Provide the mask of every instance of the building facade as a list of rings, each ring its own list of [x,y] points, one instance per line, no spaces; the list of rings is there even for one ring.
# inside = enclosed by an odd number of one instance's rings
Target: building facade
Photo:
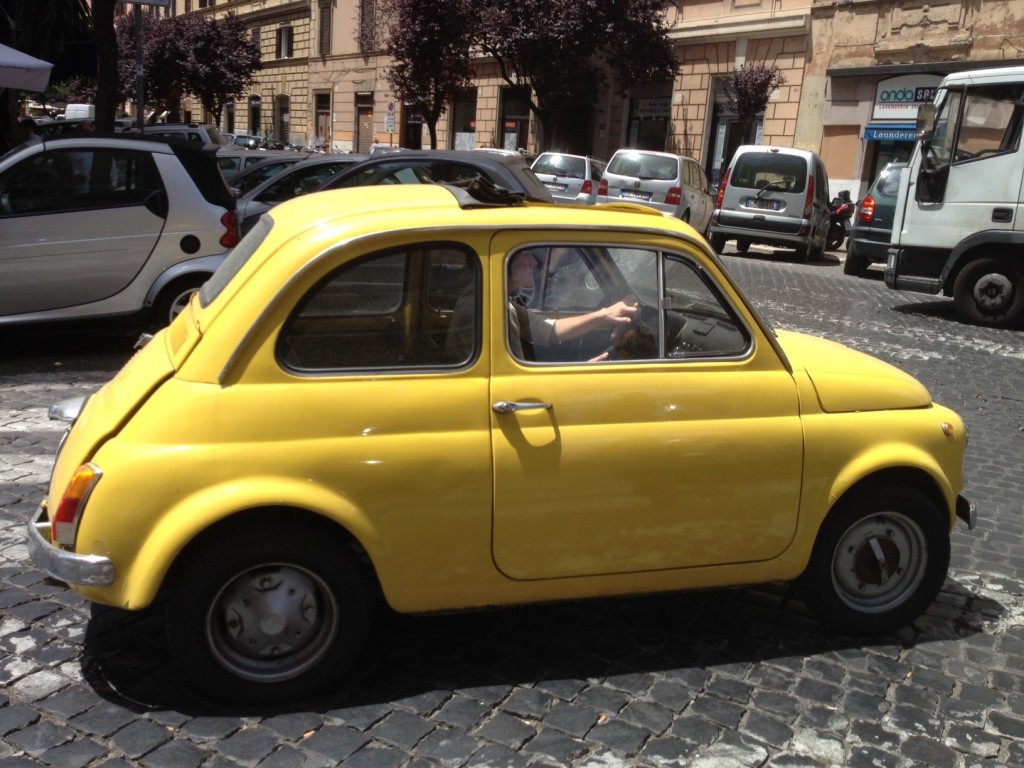
[[[719,180],[736,146],[746,142],[795,146],[820,152],[828,169],[833,193],[846,188],[858,196],[886,162],[909,155],[917,106],[928,97],[944,74],[963,68],[1024,62],[1024,14],[1015,13],[1016,0],[705,0],[666,2],[666,21],[682,69],[672,81],[609,85],[593,112],[590,152],[607,158],[622,146],[686,153],[701,162],[713,183]],[[225,110],[220,126],[229,132],[256,133],[334,152],[365,151],[375,144],[420,148],[430,144],[422,117],[390,90],[377,0],[173,0],[175,13],[237,14],[261,45],[264,65],[250,93]],[[497,147],[537,152],[545,148],[544,136],[529,109],[529,91],[505,84],[493,62],[478,60],[473,85],[447,111],[436,128],[439,148]],[[770,95],[767,107],[747,134],[730,108],[722,82],[745,63],[777,67],[785,82]],[[208,119],[194,100],[185,105],[193,120]]]

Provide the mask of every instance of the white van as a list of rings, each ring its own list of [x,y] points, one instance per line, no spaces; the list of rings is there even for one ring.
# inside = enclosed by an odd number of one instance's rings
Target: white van
[[[91,104],[68,104],[64,112],[64,119],[95,119],[95,106]]]
[[[711,221],[709,241],[715,250],[721,253],[727,240],[735,240],[738,252],[746,252],[752,242],[796,250],[797,258],[803,262],[823,258],[830,225],[828,177],[820,157],[814,152],[794,148],[763,145],[746,145],[738,148],[721,183]]]
[[[947,76],[939,85],[934,105],[922,105],[918,117],[918,142],[900,184],[884,280],[889,288],[952,296],[959,315],[967,321],[988,326],[1012,326],[1024,320],[1024,157],[1024,66],[958,72]]]

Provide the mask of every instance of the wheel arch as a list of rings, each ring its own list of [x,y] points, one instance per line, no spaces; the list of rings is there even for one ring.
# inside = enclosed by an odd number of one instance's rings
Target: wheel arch
[[[284,516],[297,527],[306,526],[314,533],[325,537],[335,535],[341,544],[352,547],[371,575],[374,583],[379,583],[371,552],[378,533],[361,512],[324,489],[317,491],[306,488],[301,501],[284,483],[257,484],[245,489],[233,483],[231,488],[213,488],[181,501],[152,528],[127,566],[127,571],[121,579],[123,593],[118,603],[128,608],[140,608],[150,604],[172,576],[175,565],[182,562],[182,556],[214,536],[227,535],[237,526],[252,526],[268,519],[280,520]],[[260,492],[272,488],[276,488],[276,493]]]
[[[888,486],[898,486],[911,487],[923,494],[940,510],[944,510],[947,528],[951,531],[955,523],[955,506],[951,506],[943,489],[934,476],[921,467],[909,466],[899,466],[879,469],[863,476],[835,497],[824,519],[826,519],[844,504],[875,489]]]

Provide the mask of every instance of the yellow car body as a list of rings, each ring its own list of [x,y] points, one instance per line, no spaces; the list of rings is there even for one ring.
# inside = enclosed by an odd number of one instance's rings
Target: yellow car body
[[[825,548],[854,537],[893,581],[914,560],[924,560],[905,595],[863,603],[830,595],[844,590],[843,573],[809,601],[845,631],[883,631],[915,617],[934,597],[948,564],[948,535],[958,515],[973,526],[973,509],[960,497],[966,429],[955,413],[933,402],[923,385],[894,367],[832,342],[770,328],[756,313],[703,239],[680,221],[630,206],[560,207],[545,204],[469,205],[450,189],[430,185],[347,190],[310,195],[272,210],[171,326],[158,333],[114,378],[86,402],[58,454],[47,497],[28,533],[32,560],[93,601],[129,609],[144,608],[165,588],[200,590],[202,564],[230,556],[236,541],[275,564],[275,542],[288,538],[292,559],[344,549],[363,584],[375,584],[395,611],[420,612],[787,580],[839,570],[820,542],[838,508],[849,518]],[[621,297],[629,268],[649,276],[648,327],[661,333],[658,350],[644,359],[600,359],[578,339],[577,359],[522,360],[510,352],[509,260],[524,248],[540,254],[536,288],[570,285],[574,313],[598,294],[602,305]],[[294,665],[287,657],[295,648],[271,644],[253,661],[231,643],[239,624],[260,621],[270,633],[289,621],[276,613],[238,619],[232,591],[210,585],[211,599],[232,602],[198,616],[207,637],[222,621],[226,640],[210,640],[207,663],[183,657],[207,687],[269,698],[296,695],[330,679],[321,661],[338,662],[327,647],[346,634],[342,620]],[[475,270],[464,291],[476,294],[472,338],[461,357],[441,353],[458,309],[438,289],[464,269]],[[303,563],[296,578],[311,596],[299,608],[319,618],[365,610],[363,601],[350,607],[316,566]],[[892,544],[859,521],[875,498],[889,499],[905,531]],[[390,303],[378,313],[344,308],[379,291]],[[692,302],[688,280],[707,295]],[[616,336],[598,328],[598,347]]]

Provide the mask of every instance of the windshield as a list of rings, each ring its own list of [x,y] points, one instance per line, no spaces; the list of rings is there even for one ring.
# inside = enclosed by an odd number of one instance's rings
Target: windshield
[[[808,174],[806,160],[800,155],[764,152],[748,152],[741,155],[736,161],[728,183],[735,187],[783,192],[800,193],[804,191]]]
[[[539,157],[532,167],[534,173],[541,173],[580,179],[584,179],[586,175],[586,162],[584,158],[569,155],[551,154],[544,154]]]
[[[607,173],[655,180],[676,180],[679,175],[679,162],[675,157],[634,152],[618,153],[614,156],[607,169]]]

